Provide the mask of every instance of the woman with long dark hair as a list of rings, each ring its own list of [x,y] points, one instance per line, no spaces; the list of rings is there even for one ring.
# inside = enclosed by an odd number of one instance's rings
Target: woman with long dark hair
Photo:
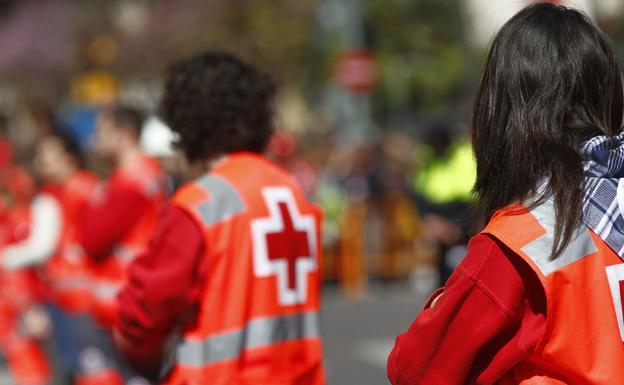
[[[494,39],[485,63],[474,107],[472,140],[477,163],[476,191],[489,223],[469,244],[467,255],[443,289],[436,292],[408,330],[398,337],[388,363],[388,375],[393,384],[594,384],[603,385],[624,383],[624,221],[624,158],[624,135],[620,134],[623,109],[622,78],[613,52],[602,32],[580,11],[541,2],[523,9],[505,24]]]

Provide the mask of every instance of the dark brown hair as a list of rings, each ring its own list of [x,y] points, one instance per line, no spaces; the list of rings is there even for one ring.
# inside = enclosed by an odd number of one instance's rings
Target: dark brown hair
[[[622,121],[623,102],[621,77],[615,56],[606,38],[587,16],[576,10],[546,3],[538,3],[525,8],[504,25],[494,39],[484,66],[474,106],[472,126],[472,138],[477,164],[477,178],[475,189],[487,217],[491,216],[496,210],[517,202],[526,202],[535,198],[538,186],[542,181],[546,182],[546,193],[553,195],[556,219],[552,257],[559,255],[571,239],[581,216],[584,183],[583,160],[579,152],[580,143],[598,134],[612,136],[619,132]]]
[[[113,121],[117,127],[128,129],[135,135],[137,139],[140,138],[145,118],[143,113],[139,110],[135,108],[121,104],[114,104],[103,108],[102,113]]]

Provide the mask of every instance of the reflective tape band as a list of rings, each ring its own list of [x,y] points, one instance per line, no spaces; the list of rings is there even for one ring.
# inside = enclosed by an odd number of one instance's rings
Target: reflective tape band
[[[121,262],[125,264],[129,263],[143,251],[142,248],[137,247],[125,246],[116,246],[113,251],[113,253]]]
[[[530,210],[531,214],[545,230],[545,234],[526,245],[521,249],[537,266],[544,275],[548,275],[555,271],[579,260],[597,251],[598,250],[592,238],[588,229],[584,224],[580,223],[568,244],[559,256],[552,261],[551,254],[554,244],[555,222],[556,217],[554,204],[551,199],[546,199],[544,203]]]
[[[116,297],[121,288],[122,284],[108,283],[104,283],[100,282],[95,285],[93,292],[95,296],[98,300],[107,301],[112,301],[116,300]]]
[[[176,360],[178,364],[190,366],[202,366],[239,357],[245,350],[268,346],[287,341],[320,337],[319,312],[304,312],[283,316],[253,319],[243,328],[211,336],[204,340],[198,341],[184,340],[178,344],[176,355]]]
[[[208,174],[197,180],[196,183],[198,185],[210,194],[209,199],[201,203],[195,208],[205,225],[212,225],[226,220],[244,211],[245,205],[234,188],[225,180],[216,176]]]
[[[67,290],[81,288],[90,287],[91,283],[89,279],[85,278],[66,278],[62,279],[51,280],[51,284],[54,288],[59,289]]]
[[[61,258],[71,263],[75,263],[81,261],[85,256],[85,252],[81,245],[73,243],[69,245],[62,249]]]

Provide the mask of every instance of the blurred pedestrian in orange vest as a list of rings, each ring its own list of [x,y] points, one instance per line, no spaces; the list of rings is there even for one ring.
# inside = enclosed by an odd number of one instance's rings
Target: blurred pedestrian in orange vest
[[[179,144],[189,159],[204,165],[205,174],[179,190],[161,218],[147,252],[132,263],[129,280],[121,293],[116,342],[137,367],[168,384],[231,384],[235,383],[317,385],[325,384],[319,327],[320,287],[320,210],[307,200],[301,188],[290,175],[262,155],[272,133],[274,87],[270,80],[251,66],[226,53],[207,52],[175,65],[168,75],[162,109],[165,120],[179,136]]]
[[[476,192],[489,222],[485,229],[471,240],[466,257],[439,292],[435,294],[405,334],[399,336],[388,362],[388,373],[392,384],[497,384],[501,385],[574,384],[608,385],[622,383],[624,374],[624,136],[621,132],[623,101],[622,80],[616,58],[606,38],[587,16],[576,10],[540,2],[519,12],[497,33],[486,60],[474,106],[472,139],[477,163]]]
[[[83,209],[81,215],[81,243],[91,260],[93,279],[92,313],[102,328],[109,330],[115,317],[117,292],[126,280],[126,270],[130,262],[145,249],[157,217],[166,199],[166,182],[165,177],[157,161],[142,154],[139,148],[140,131],[143,123],[143,116],[135,109],[119,105],[115,105],[102,110],[98,116],[95,147],[98,155],[114,169],[106,184]],[[118,363],[126,376],[133,376],[120,359]]]

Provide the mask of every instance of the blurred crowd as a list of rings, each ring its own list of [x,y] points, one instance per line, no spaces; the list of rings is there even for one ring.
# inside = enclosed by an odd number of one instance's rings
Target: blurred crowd
[[[0,116],[0,327],[0,346],[14,384],[74,383],[78,384],[140,382],[115,354],[110,322],[117,290],[123,279],[124,266],[145,247],[158,210],[175,189],[198,174],[175,150],[175,135],[155,116],[147,116],[140,110],[119,104],[108,104],[96,108],[79,130],[58,111],[43,112],[25,108]],[[366,295],[376,285],[395,280],[408,280],[416,291],[426,292],[446,278],[463,257],[468,236],[479,224],[471,193],[475,172],[469,140],[450,123],[439,121],[429,125],[418,139],[401,132],[383,132],[367,142],[340,138],[332,131],[297,133],[284,129],[277,130],[269,145],[269,156],[285,167],[299,182],[309,196],[323,208],[324,280],[329,284],[339,284],[346,295],[356,299]]]
[[[445,281],[464,255],[467,238],[480,226],[480,218],[473,204],[472,188],[476,171],[468,138],[448,122],[436,122],[428,125],[421,137],[416,138],[402,132],[384,132],[365,142],[340,142],[330,134],[296,139],[286,134],[277,133],[270,151],[305,187],[311,197],[323,208],[325,215],[323,231],[325,265],[324,274],[326,281],[338,282],[347,294],[356,298],[366,294],[368,285],[388,280],[407,279],[413,283],[414,289],[426,293],[433,286]],[[297,140],[305,143],[305,148],[297,148]]]
[[[95,134],[81,146],[79,138],[51,114],[40,120],[32,120],[36,140],[16,145],[19,127],[12,118],[0,118],[0,142],[2,162],[0,169],[1,210],[0,293],[0,346],[7,364],[12,384],[76,383],[81,384],[116,384],[135,377],[116,355],[110,332],[117,291],[125,279],[125,266],[144,249],[159,211],[174,183],[162,171],[171,166],[166,156],[162,156],[162,167],[156,157],[145,156],[139,146],[144,120],[140,111],[122,106],[111,106],[98,112],[94,121]],[[148,121],[146,132],[153,129]],[[172,169],[172,179],[178,173]]]

